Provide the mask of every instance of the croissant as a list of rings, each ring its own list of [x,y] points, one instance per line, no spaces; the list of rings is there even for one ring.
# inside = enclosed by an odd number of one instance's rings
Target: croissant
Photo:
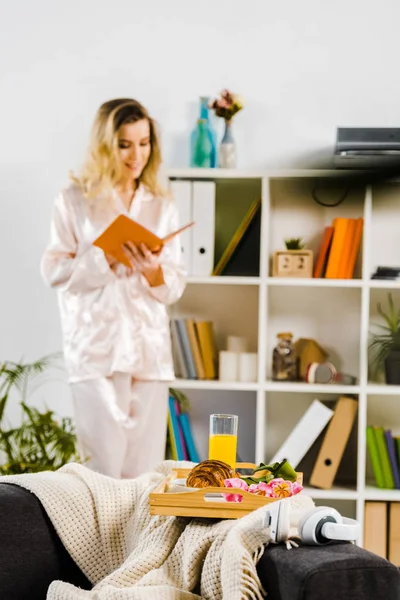
[[[201,488],[208,487],[224,487],[224,480],[230,478],[239,477],[239,475],[229,464],[216,460],[206,460],[201,462],[192,469],[187,476],[186,485],[189,487]]]

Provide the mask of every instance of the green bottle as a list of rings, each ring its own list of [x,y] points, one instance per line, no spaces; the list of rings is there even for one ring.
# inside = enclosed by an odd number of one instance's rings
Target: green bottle
[[[214,161],[213,157],[214,151],[212,136],[206,119],[200,118],[197,122],[197,126],[193,133],[191,143],[191,167],[206,168],[210,168],[214,167]]]

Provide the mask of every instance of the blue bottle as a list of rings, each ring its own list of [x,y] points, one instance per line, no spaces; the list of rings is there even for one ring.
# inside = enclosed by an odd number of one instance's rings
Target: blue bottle
[[[216,145],[216,134],[210,123],[209,118],[208,97],[200,97],[200,117],[197,122],[197,124],[191,135],[191,149],[190,166],[200,168],[214,168],[217,166]]]

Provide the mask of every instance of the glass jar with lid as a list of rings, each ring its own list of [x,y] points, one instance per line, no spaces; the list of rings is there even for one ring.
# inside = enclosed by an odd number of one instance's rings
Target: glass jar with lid
[[[272,370],[272,379],[275,381],[296,381],[298,378],[298,374],[297,355],[295,347],[292,340],[294,336],[289,332],[277,333],[278,342],[273,351]]]

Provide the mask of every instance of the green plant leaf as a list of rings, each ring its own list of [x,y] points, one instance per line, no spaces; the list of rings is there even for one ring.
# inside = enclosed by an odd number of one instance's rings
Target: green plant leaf
[[[26,399],[30,383],[37,376],[45,373],[49,366],[58,366],[59,354],[55,354],[28,364],[22,364],[6,361],[0,365],[0,450],[5,456],[4,464],[0,466],[0,474],[7,474],[31,473],[48,470],[54,470],[71,461],[82,462],[76,449],[76,438],[72,421],[68,418],[57,419],[52,410],[41,411],[36,408],[28,406]],[[3,420],[10,391],[14,386],[20,393],[20,405],[22,409],[21,424],[17,427],[6,429]]]

